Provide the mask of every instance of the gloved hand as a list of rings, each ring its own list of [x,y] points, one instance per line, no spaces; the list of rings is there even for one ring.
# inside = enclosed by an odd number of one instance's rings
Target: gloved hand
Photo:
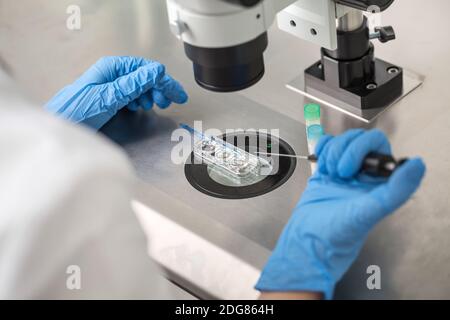
[[[381,220],[404,204],[418,188],[425,173],[425,164],[419,159],[409,160],[396,171],[389,179],[373,178],[359,173],[364,159],[371,151],[391,155],[390,145],[385,135],[380,130],[351,130],[337,137],[324,136],[319,142],[315,153],[319,157],[318,170],[309,181],[306,189],[290,220],[284,230],[256,286],[259,291],[268,292],[322,292],[327,300],[332,298],[335,285],[353,263],[360,251],[370,230]]]
[[[160,63],[142,58],[128,57],[103,57],[74,83],[64,88],[44,106],[47,110],[75,123],[82,123],[95,129],[99,129],[107,122],[122,108],[126,106],[132,111],[136,111],[141,107],[145,110],[151,109],[154,103],[164,110],[173,102],[180,104],[187,102],[188,97],[182,86],[165,72],[165,67]]]

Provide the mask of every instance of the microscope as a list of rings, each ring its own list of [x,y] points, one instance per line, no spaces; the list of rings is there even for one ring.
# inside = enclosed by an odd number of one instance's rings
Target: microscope
[[[363,112],[373,110],[371,117],[385,109],[406,94],[404,86],[404,70],[400,67],[376,58],[374,46],[371,41],[377,39],[383,43],[396,39],[394,29],[389,26],[379,26],[370,28],[365,12],[380,13],[389,8],[394,0],[167,0],[170,25],[172,32],[183,42],[186,55],[193,62],[195,79],[200,86],[208,90],[219,92],[231,92],[245,89],[257,83],[264,76],[264,61],[263,54],[268,45],[267,31],[277,17],[279,28],[299,38],[315,43],[321,47],[321,59],[307,68],[301,76],[302,89],[298,91],[313,99],[326,104],[343,105]]]

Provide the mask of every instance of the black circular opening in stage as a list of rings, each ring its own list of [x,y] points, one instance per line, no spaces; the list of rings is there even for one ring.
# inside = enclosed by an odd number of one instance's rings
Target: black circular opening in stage
[[[250,185],[240,186],[233,186],[222,184],[212,179],[207,164],[195,164],[194,160],[194,153],[192,153],[185,165],[185,174],[187,179],[192,186],[204,194],[214,197],[224,199],[245,199],[260,196],[270,192],[281,186],[290,178],[294,171],[296,166],[296,158],[288,157],[279,157],[271,156],[278,159],[278,168],[273,175],[268,175],[262,180]],[[273,138],[269,134],[257,132],[243,132],[224,135],[221,138],[229,142],[244,139],[246,151],[252,149],[256,149],[261,152],[276,152],[280,154],[295,155],[295,153],[291,146],[277,137]],[[267,142],[267,146],[259,145]],[[251,146],[256,140],[256,146]]]

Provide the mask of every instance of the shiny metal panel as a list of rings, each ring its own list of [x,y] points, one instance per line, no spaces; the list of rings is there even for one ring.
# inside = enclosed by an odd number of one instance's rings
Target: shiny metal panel
[[[303,97],[285,88],[286,84],[319,58],[319,48],[273,28],[269,31],[270,45],[266,54],[266,77],[255,86],[238,94],[214,94],[202,90],[194,83],[191,64],[184,56],[182,45],[170,33],[165,10],[165,2],[161,0],[0,0],[0,55],[2,62],[22,87],[37,103],[43,103],[64,85],[71,82],[100,57],[106,55],[141,55],[166,63],[168,71],[183,82],[191,97],[189,104],[147,114],[121,113],[104,131],[128,153],[142,182],[137,199],[142,206],[205,240],[243,263],[243,270],[260,269],[303,189],[310,173],[309,166],[299,164],[293,177],[281,188],[261,198],[234,202],[209,198],[195,191],[184,179],[182,167],[173,165],[169,158],[171,147],[170,134],[179,121],[203,120],[206,127],[280,128],[283,139],[292,144],[298,154],[306,152],[306,145],[302,115]],[[362,299],[391,298],[450,298],[450,196],[450,93],[449,86],[450,62],[449,18],[450,4],[449,0],[430,0],[433,4],[425,7],[422,0],[395,1],[383,15],[383,25],[394,25],[399,39],[385,45],[375,44],[378,57],[426,76],[425,84],[368,124],[330,108],[323,109],[323,123],[328,133],[337,134],[354,127],[377,127],[387,132],[397,157],[422,155],[429,169],[423,186],[409,203],[378,226],[370,235],[361,255],[337,288],[337,297]],[[218,277],[215,269],[208,263],[209,249],[198,248],[188,261],[201,262],[201,272],[192,272],[173,279],[205,297],[255,297],[244,277],[255,279],[235,266],[223,282],[210,281]],[[69,32],[66,27],[66,7],[73,4],[80,4],[83,14],[82,30]],[[366,285],[368,265],[379,265],[382,273],[382,290],[368,290]],[[185,260],[174,257],[171,265],[163,266],[170,271],[184,266],[194,271],[198,264],[184,264]],[[164,225],[157,226],[164,231]]]
[[[387,106],[382,108],[366,109],[361,109],[353,106],[312,88],[305,89],[305,78],[303,74],[290,81],[286,86],[287,88],[304,96],[308,99],[319,103],[323,106],[332,108],[343,113],[348,116],[366,123],[370,123],[379,117],[384,112],[398,103],[402,99],[411,93],[422,85],[424,77],[416,74],[414,72],[407,70],[403,70],[403,91],[401,96],[397,98],[394,102]]]

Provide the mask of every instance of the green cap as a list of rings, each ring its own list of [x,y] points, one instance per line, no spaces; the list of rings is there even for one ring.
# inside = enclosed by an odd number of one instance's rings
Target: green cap
[[[312,104],[306,104],[304,107],[304,116],[305,120],[310,121],[320,120],[321,114],[321,112],[320,105],[310,103]]]
[[[324,130],[322,126],[320,125],[312,125],[307,127],[307,134],[308,140],[315,141],[319,140],[324,134]]]

